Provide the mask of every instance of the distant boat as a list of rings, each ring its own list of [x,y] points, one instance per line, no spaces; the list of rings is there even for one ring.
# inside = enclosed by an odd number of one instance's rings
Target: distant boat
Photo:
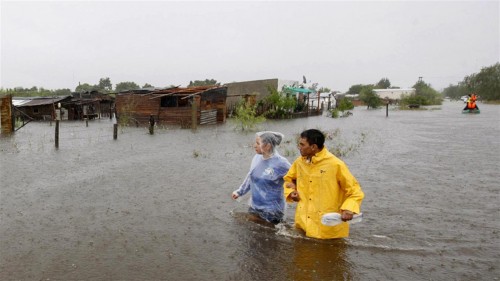
[[[462,110],[462,113],[467,114],[479,114],[480,112],[480,110],[476,108],[477,109],[466,109]]]

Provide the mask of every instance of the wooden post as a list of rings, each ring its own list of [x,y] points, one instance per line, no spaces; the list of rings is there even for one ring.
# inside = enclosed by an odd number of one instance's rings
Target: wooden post
[[[191,127],[193,131],[197,129],[197,100],[195,96],[193,96],[192,99],[192,122]]]
[[[86,119],[86,127],[88,127],[88,119]]]
[[[386,117],[388,117],[388,111],[389,103],[386,103]]]
[[[113,139],[116,140],[117,138],[118,124],[113,124]]]
[[[154,117],[151,113],[149,120],[149,132],[152,136],[154,133],[154,128],[155,122]]]
[[[55,148],[58,148],[59,146],[59,120],[56,120],[55,123]]]
[[[56,124],[55,129],[55,144],[56,150],[59,146],[59,122],[61,118],[61,105],[59,102],[57,105],[57,109],[54,110],[55,119]]]

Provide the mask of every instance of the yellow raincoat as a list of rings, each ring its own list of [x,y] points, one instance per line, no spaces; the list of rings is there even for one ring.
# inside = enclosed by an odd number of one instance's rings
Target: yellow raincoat
[[[343,210],[348,210],[354,213],[360,213],[360,207],[364,194],[359,184],[355,178],[350,172],[346,164],[331,153],[325,147],[313,157],[309,163],[305,157],[300,157],[294,161],[288,172],[284,177],[284,195],[288,202],[292,202],[288,196],[294,190],[286,186],[288,182],[296,181],[296,186],[301,200],[297,203],[295,218],[295,226],[305,231],[306,236],[321,239],[339,238],[348,237],[349,233],[349,224],[345,222],[339,224],[335,226],[326,226],[321,223],[321,216],[326,213],[336,212],[340,213]]]

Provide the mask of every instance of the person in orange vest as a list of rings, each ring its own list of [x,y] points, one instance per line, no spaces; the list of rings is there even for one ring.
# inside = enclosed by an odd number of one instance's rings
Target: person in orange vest
[[[477,95],[474,93],[473,93],[469,95],[469,99],[468,97],[466,108],[465,106],[464,110],[470,110],[474,109],[479,110],[476,103],[477,99]]]

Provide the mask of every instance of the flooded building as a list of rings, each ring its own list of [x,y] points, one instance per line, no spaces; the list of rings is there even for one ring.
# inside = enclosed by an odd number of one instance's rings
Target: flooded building
[[[194,122],[197,124],[208,124],[225,123],[226,119],[226,109],[227,87],[216,85],[210,86],[203,86],[183,88],[179,87],[175,87],[164,89],[140,89],[123,92],[116,94],[116,113],[120,123],[147,123],[152,115],[158,124],[164,124],[179,125],[182,127],[190,127]]]
[[[243,99],[247,96],[254,95],[255,97],[255,103],[266,98],[266,97],[270,95],[270,88],[278,91],[282,91],[284,87],[293,87],[299,85],[298,81],[273,78],[274,79],[268,79],[248,81],[237,82],[227,83],[227,106],[229,110],[233,109],[238,102]]]
[[[104,117],[111,117],[113,112],[114,104],[114,98],[108,94],[105,94],[95,90],[93,91],[88,91],[77,93],[73,93],[71,101],[62,105],[68,112],[67,116],[69,120],[75,120],[92,119]]]
[[[68,113],[67,109],[62,106],[64,104],[70,103],[71,99],[71,96],[58,96],[54,97],[12,97],[12,103],[16,109],[14,112],[14,116],[16,119],[27,120],[25,119],[34,120],[45,120],[49,121],[55,119],[55,111],[58,106],[61,105],[61,115],[61,119],[67,119]]]
[[[87,91],[89,92],[73,93],[72,95],[49,97],[13,97],[13,104],[15,108],[15,118],[35,120],[54,120],[55,116],[55,111],[60,105],[61,111],[61,120],[78,120],[91,119],[105,117],[110,117],[114,104],[114,100],[110,95],[101,93],[97,91]]]
[[[408,96],[413,95],[416,93],[416,89],[412,88],[401,88],[397,89],[375,89],[372,91],[382,99],[387,100],[391,102],[396,102],[400,100],[404,96]]]

